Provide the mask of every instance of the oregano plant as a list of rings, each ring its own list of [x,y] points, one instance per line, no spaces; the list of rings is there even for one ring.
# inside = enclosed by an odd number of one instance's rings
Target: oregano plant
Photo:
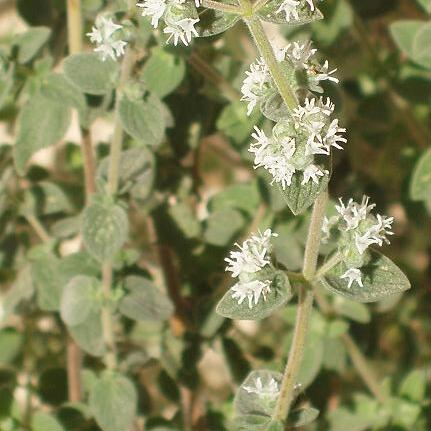
[[[431,194],[430,117],[430,53],[429,1],[418,0],[413,7],[372,0],[19,0],[0,9],[0,123],[0,167],[0,430],[59,431],[166,431],[409,430],[427,431],[431,428],[429,389],[429,310],[427,289],[411,289],[410,280],[427,287],[429,268],[428,217]],[[401,20],[387,23],[397,12]]]

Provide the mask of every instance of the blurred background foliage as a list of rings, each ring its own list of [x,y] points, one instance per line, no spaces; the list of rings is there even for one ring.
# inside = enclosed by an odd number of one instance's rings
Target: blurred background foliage
[[[126,147],[130,157],[124,157],[121,194],[128,205],[131,232],[127,245],[116,257],[116,281],[120,287],[130,275],[144,276],[167,291],[175,311],[169,319],[162,315],[143,322],[130,310],[116,321],[122,370],[134,380],[139,394],[139,414],[148,430],[231,430],[233,391],[252,369],[282,369],[288,350],[295,311],[294,303],[261,323],[226,321],[214,313],[214,306],[232,282],[224,272],[224,259],[233,244],[252,231],[270,226],[280,234],[276,247],[277,261],[292,271],[300,269],[308,215],[293,218],[276,189],[270,188],[261,171],[254,171],[247,150],[253,125],[266,123],[257,113],[249,119],[238,95],[244,72],[257,55],[246,29],[241,23],[219,36],[195,40],[191,48],[165,46],[143,18],[137,17],[138,78],[163,107],[163,131],[134,129],[130,124]],[[336,67],[342,85],[324,88],[338,106],[340,122],[348,131],[348,145],[334,156],[330,196],[349,198],[368,194],[382,212],[396,218],[394,238],[385,252],[407,273],[413,288],[401,297],[368,306],[334,298],[330,315],[315,310],[300,381],[305,389],[297,403],[311,403],[321,411],[318,421],[304,429],[338,431],[385,430],[431,430],[430,382],[431,340],[430,244],[431,224],[431,156],[427,151],[431,143],[431,3],[427,0],[325,0],[320,6],[326,20],[289,31],[282,26],[266,26],[274,42],[280,46],[284,39],[311,38],[323,57]],[[98,429],[85,402],[68,402],[66,359],[67,331],[51,301],[76,272],[97,276],[99,271],[79,246],[80,213],[84,204],[82,165],[75,116],[68,131],[59,123],[72,107],[85,109],[80,122],[91,128],[99,163],[106,156],[112,125],[112,86],[108,81],[101,95],[67,96],[50,81],[52,70],[60,73],[67,46],[65,2],[61,0],[20,0],[0,3],[0,132],[0,261],[1,301],[0,316],[0,430],[69,431]],[[55,142],[63,135],[62,143],[35,154],[25,176],[17,176],[12,157],[18,114],[30,98],[42,92],[50,102],[30,132],[38,136],[43,126]],[[390,400],[382,404],[370,394],[349,359],[341,337],[349,330],[369,361]],[[122,1],[82,0],[88,32],[99,10],[108,5],[121,16]],[[85,355],[82,386],[86,395],[102,365],[100,359]],[[140,141],[141,132],[161,137]],[[98,177],[103,182],[102,162]]]

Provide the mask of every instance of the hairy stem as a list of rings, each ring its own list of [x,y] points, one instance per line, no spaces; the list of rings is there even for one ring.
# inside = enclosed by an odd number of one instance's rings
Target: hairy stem
[[[310,318],[312,310],[313,298],[313,292],[308,280],[312,280],[316,271],[317,261],[321,239],[321,230],[327,202],[327,192],[325,189],[317,198],[314,205],[309,228],[302,271],[305,281],[299,285],[298,294],[298,306],[293,337],[287,364],[284,373],[279,396],[274,414],[274,419],[284,421],[288,416],[294,397],[294,390],[303,357]]]
[[[314,279],[317,280],[321,279],[327,273],[339,263],[342,261],[342,256],[338,252],[333,255],[317,270],[315,274]]]
[[[119,167],[122,149],[123,137],[123,130],[119,114],[119,105],[122,91],[130,76],[134,65],[134,57],[130,46],[128,46],[123,59],[121,69],[120,80],[116,92],[115,115],[115,123],[113,137],[110,149],[110,153],[108,173],[108,192],[113,196],[117,193],[119,180]],[[113,318],[111,306],[111,294],[113,275],[112,262],[107,262],[102,265],[102,283],[104,304],[102,310],[102,327],[103,337],[106,349],[105,360],[106,366],[110,369],[115,369],[117,365],[116,345],[115,340]]]
[[[51,238],[49,234],[38,218],[33,214],[28,213],[24,216],[27,221],[42,241],[45,242],[49,241]]]
[[[270,43],[259,19],[253,16],[249,18],[244,18],[252,35],[260,54],[263,58],[268,68],[280,94],[284,101],[287,107],[291,110],[298,106],[298,101],[296,95],[289,82],[285,73],[281,67],[275,56],[273,48]],[[248,3],[248,0],[242,0],[241,3]]]
[[[72,54],[80,52],[82,49],[82,25],[81,4],[81,0],[67,0],[67,17],[68,35],[68,39],[69,53]]]

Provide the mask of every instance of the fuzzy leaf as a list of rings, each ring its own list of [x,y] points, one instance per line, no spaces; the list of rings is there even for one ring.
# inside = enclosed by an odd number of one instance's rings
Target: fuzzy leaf
[[[234,419],[235,430],[260,431],[264,430],[266,426],[270,424],[271,420],[271,417],[264,415],[251,414],[249,415],[243,415],[238,417]]]
[[[210,9],[206,9],[203,14],[202,12],[199,16],[200,20],[196,25],[196,29],[200,37],[207,37],[216,35],[221,33],[227,30],[235,25],[240,19],[240,15],[232,14],[214,10]],[[233,3],[226,2],[222,0],[222,3],[231,4]]]
[[[262,384],[266,387],[273,378],[278,385],[279,389],[283,377],[281,373],[267,370],[257,370],[250,373],[238,389],[234,401],[234,407],[237,416],[250,415],[257,415],[267,417],[271,417],[274,408],[276,403],[276,399],[262,399],[256,393],[247,391],[245,388],[255,388],[257,379],[259,378]]]
[[[270,0],[266,5],[259,10],[258,15],[263,21],[272,22],[272,23],[289,25],[290,26],[296,26],[303,25],[322,19],[323,17],[322,13],[316,7],[314,11],[311,11],[309,5],[304,1],[302,6],[299,11],[299,20],[293,20],[291,16],[291,22],[287,22],[286,15],[284,11],[277,12],[277,11],[284,0]]]
[[[123,126],[127,133],[144,145],[149,146],[158,146],[163,139],[166,128],[163,111],[163,106],[157,96],[153,94],[147,95],[145,99],[137,99],[125,93],[121,99],[119,109],[120,118]]]
[[[312,407],[305,407],[307,408],[302,408],[295,410],[293,410],[289,416],[288,421],[290,425],[294,428],[303,427],[315,421],[319,414],[319,410]]]
[[[72,55],[66,58],[63,65],[65,76],[83,92],[94,95],[104,95],[113,89],[115,83],[118,70],[118,66],[115,62],[110,60],[102,61],[96,53],[82,53]]]
[[[422,66],[427,68],[431,68],[431,23],[425,23],[416,33],[413,43],[413,48],[412,59],[417,63]]]
[[[248,300],[246,298],[239,306],[238,299],[232,298],[232,290],[230,289],[223,297],[218,304],[216,309],[217,313],[227,318],[238,320],[260,320],[267,317],[284,304],[291,298],[292,294],[290,283],[283,271],[276,271],[267,278],[273,278],[271,286],[271,290],[266,296],[266,300],[261,296],[257,304],[253,304],[253,308],[249,308]]]
[[[23,64],[28,62],[33,59],[48,40],[51,34],[51,30],[47,27],[41,27],[33,27],[23,34],[18,36],[15,42],[18,48],[18,61]]]
[[[32,419],[32,431],[63,431],[64,429],[58,420],[52,416],[48,414],[40,412],[36,412]]]
[[[162,98],[169,94],[177,88],[183,79],[186,71],[184,60],[180,57],[175,55],[160,47],[156,47],[151,51],[151,55],[145,64],[142,72],[142,76],[147,86],[148,90]]]
[[[14,157],[16,169],[21,176],[25,173],[25,165],[29,158],[37,151],[43,148],[56,144],[64,135],[69,125],[70,119],[70,109],[66,106],[48,99],[40,94],[35,94],[23,107],[18,120],[19,128],[18,134],[14,148]]]
[[[234,236],[244,224],[244,219],[240,212],[233,209],[222,209],[211,213],[211,214],[207,221],[207,225],[204,234],[204,238],[207,243],[217,246],[223,246],[228,244]]]
[[[100,261],[107,261],[113,258],[123,245],[127,238],[128,234],[128,218],[125,210],[119,205],[102,196],[97,196],[89,206],[85,208],[83,215],[83,222],[82,231],[84,244],[91,255]]]
[[[419,403],[423,401],[425,397],[426,391],[426,386],[427,376],[425,370],[414,370],[409,372],[402,382],[399,391],[399,395],[404,397],[408,399],[413,402],[417,402]]]
[[[410,283],[402,271],[388,258],[379,252],[371,249],[369,262],[365,266],[361,268],[363,287],[354,282],[349,289],[347,280],[339,278],[347,269],[344,263],[337,264],[321,281],[322,285],[330,291],[338,294],[352,300],[360,302],[374,302],[404,291],[410,289]]]
[[[414,170],[410,185],[410,196],[412,200],[419,201],[428,201],[431,197],[431,149],[425,152],[421,157],[417,163]]]
[[[352,301],[349,300],[340,296],[335,296],[333,303],[333,307],[336,312],[343,316],[360,323],[367,323],[371,320],[371,315],[369,310],[365,304]]]
[[[287,204],[295,216],[301,214],[313,204],[320,192],[324,190],[328,185],[329,177],[330,176],[326,175],[320,179],[318,184],[315,184],[311,179],[306,185],[301,185],[303,178],[302,172],[296,172],[292,178],[292,184],[284,190],[280,187],[281,192]]]
[[[104,431],[124,431],[129,429],[135,416],[137,404],[137,394],[134,386],[130,380],[123,376],[117,374],[107,373],[95,383],[90,392],[89,403],[98,424]]]
[[[394,40],[400,49],[411,58],[413,58],[413,48],[416,35],[420,29],[424,26],[424,21],[414,20],[403,20],[393,23],[390,27],[390,32]]]
[[[196,238],[200,236],[202,229],[200,223],[193,212],[191,206],[184,202],[181,202],[177,204],[170,207],[168,211],[169,214],[183,234],[187,238]]]
[[[136,321],[163,321],[168,319],[174,311],[173,305],[169,299],[161,290],[156,287],[147,279],[143,277],[134,276],[130,276],[125,279],[125,286],[128,292],[122,299],[119,304],[119,309],[122,314]]]
[[[60,307],[60,313],[63,320],[68,326],[75,326],[80,324],[86,320],[93,309],[97,308],[98,306],[96,295],[98,289],[99,281],[95,278],[82,275],[79,275],[70,280],[63,290]]]

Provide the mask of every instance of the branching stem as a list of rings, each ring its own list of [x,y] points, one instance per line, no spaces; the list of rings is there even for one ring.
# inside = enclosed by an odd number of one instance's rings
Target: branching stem
[[[320,279],[339,263],[342,261],[342,255],[337,252],[328,259],[317,271],[314,277],[315,281]]]

